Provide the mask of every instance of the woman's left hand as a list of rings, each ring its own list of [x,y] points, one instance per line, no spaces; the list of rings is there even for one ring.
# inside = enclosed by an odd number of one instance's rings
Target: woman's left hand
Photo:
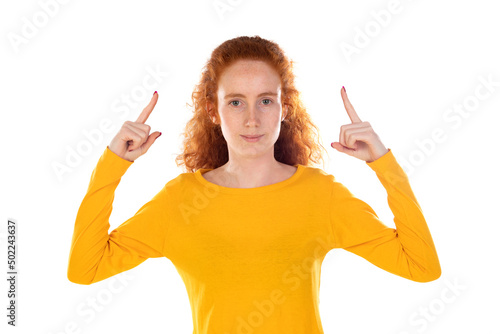
[[[369,123],[361,121],[361,120],[355,111],[346,94],[345,88],[341,88],[341,94],[347,113],[351,120],[352,124],[342,125],[339,137],[339,142],[332,142],[331,146],[338,151],[352,156],[365,161],[369,163],[374,161],[381,157],[389,151],[381,141],[379,137],[374,131]]]

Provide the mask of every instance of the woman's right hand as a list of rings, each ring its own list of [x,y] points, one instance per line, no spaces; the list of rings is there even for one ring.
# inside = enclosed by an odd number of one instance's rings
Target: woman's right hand
[[[155,92],[150,102],[143,110],[135,122],[125,121],[121,128],[115,137],[114,137],[109,145],[109,149],[122,158],[129,161],[133,161],[147,152],[150,147],[161,134],[161,132],[155,132],[150,135],[149,133],[151,129],[150,125],[144,124],[154,108],[158,99],[158,93]]]

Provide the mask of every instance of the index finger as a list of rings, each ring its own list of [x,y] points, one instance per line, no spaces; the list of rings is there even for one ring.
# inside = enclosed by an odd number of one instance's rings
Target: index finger
[[[345,91],[345,87],[341,89],[341,94],[343,101],[345,107],[349,117],[350,117],[352,123],[355,123],[362,122],[361,120],[355,111],[352,105],[349,100]]]
[[[137,119],[136,122],[144,124],[145,122],[148,118],[155,106],[158,99],[158,93],[155,91],[152,98],[150,102],[143,110]]]

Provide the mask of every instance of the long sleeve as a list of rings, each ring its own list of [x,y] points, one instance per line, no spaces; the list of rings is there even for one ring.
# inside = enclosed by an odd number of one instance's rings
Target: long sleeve
[[[134,163],[120,157],[106,147],[93,171],[87,192],[81,203],[76,217],[69,258],[67,276],[71,282],[89,285],[135,267],[149,258],[162,257],[167,225],[166,204],[166,191],[165,186],[148,202],[141,207],[135,215],[127,220],[109,234],[109,218],[112,211],[115,190],[125,172]]]
[[[374,171],[387,192],[389,207],[394,215],[395,229],[384,225],[372,208],[365,202],[357,198],[342,184],[333,178],[333,184],[331,196],[331,221],[335,248],[342,248],[364,258],[376,266],[389,272],[416,282],[428,282],[439,278],[441,274],[440,264],[432,238],[420,206],[413,193],[407,175],[397,162],[390,148],[387,153],[378,159],[366,164]]]

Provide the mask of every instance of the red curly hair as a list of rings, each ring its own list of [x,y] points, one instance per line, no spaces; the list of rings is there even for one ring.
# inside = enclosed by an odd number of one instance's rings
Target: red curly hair
[[[293,69],[293,61],[289,60],[282,49],[275,42],[264,39],[258,36],[241,36],[226,41],[214,49],[203,70],[201,77],[192,94],[192,99],[194,106],[193,117],[187,122],[184,134],[183,147],[183,152],[175,158],[177,166],[185,165],[186,172],[193,172],[201,168],[215,169],[225,164],[229,159],[227,143],[223,136],[220,125],[213,122],[207,109],[208,101],[217,111],[217,89],[218,79],[223,71],[237,60],[244,59],[259,60],[264,61],[276,70],[281,79],[282,108],[289,108],[286,117],[281,124],[280,134],[274,146],[274,156],[277,161],[290,165],[301,164],[309,167],[312,162],[316,163],[323,160],[321,149],[326,150],[319,142],[318,128],[314,125],[301,100],[300,93],[295,87]]]

